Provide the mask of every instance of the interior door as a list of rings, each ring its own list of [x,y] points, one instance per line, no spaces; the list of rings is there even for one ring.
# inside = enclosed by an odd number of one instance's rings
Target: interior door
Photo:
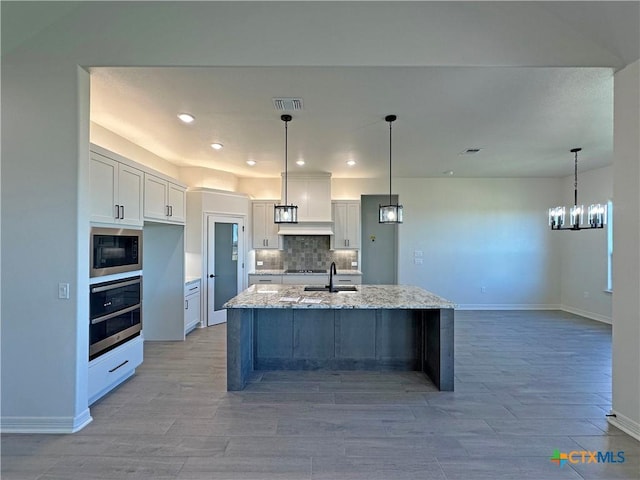
[[[363,273],[362,284],[397,284],[398,236],[398,224],[379,224],[379,204],[389,204],[389,195],[361,195],[361,218],[362,222],[361,233],[361,269]],[[397,195],[392,195],[392,202],[398,202]]]
[[[226,322],[226,309],[221,308],[225,302],[238,294],[244,287],[243,275],[244,263],[243,253],[244,249],[244,219],[239,217],[228,217],[208,216],[208,228],[207,255],[208,259],[207,286],[207,326]]]

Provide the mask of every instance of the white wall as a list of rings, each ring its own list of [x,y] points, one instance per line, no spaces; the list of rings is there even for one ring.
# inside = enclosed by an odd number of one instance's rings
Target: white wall
[[[175,179],[179,179],[180,170],[177,166],[151,152],[103,127],[91,121],[90,126],[90,136],[91,142],[118,154],[126,158],[132,159],[141,164],[165,174]]]
[[[564,310],[611,324],[612,294],[605,292],[607,285],[607,232],[606,228],[596,230],[570,231],[555,232],[561,239],[561,303]],[[578,201],[586,207],[592,203],[605,203],[613,197],[613,166],[578,173]],[[574,175],[563,178],[561,187],[562,193],[560,204],[573,205]],[[574,159],[568,151],[567,161]]]
[[[615,74],[614,81],[614,262],[613,301],[613,410],[617,417],[609,421],[640,438],[640,212],[640,101],[639,97],[640,73],[640,62],[636,62]]]
[[[557,308],[560,302],[560,270],[557,252],[559,239],[547,226],[547,208],[557,201],[560,180],[551,179],[496,179],[434,178],[430,179],[399,179],[395,181],[405,212],[405,222],[399,228],[399,283],[418,285],[453,301],[463,308]],[[414,264],[415,250],[423,252],[423,265]]]
[[[179,170],[179,178],[191,188],[204,188],[222,190],[234,192],[238,190],[238,177],[231,173],[217,170],[200,167],[181,167]]]
[[[187,212],[185,250],[186,259],[185,270],[188,277],[202,277],[204,269],[204,263],[206,252],[206,215],[213,213],[242,216],[246,217],[245,246],[250,245],[251,232],[250,225],[250,201],[247,195],[240,193],[218,191],[207,189],[197,188],[187,190]]]

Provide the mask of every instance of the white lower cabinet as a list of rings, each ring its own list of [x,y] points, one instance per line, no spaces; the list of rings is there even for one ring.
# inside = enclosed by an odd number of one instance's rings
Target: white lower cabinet
[[[201,318],[201,283],[199,279],[194,281],[186,283],[185,288],[184,309],[185,307],[184,316],[184,321],[185,335],[193,330],[200,324]]]
[[[312,275],[287,274],[283,276],[282,284],[299,285],[324,285],[328,284],[328,280],[329,278],[328,274]]]
[[[88,373],[88,402],[90,406],[103,396],[134,374],[136,368],[143,362],[143,336],[138,336],[133,339],[125,343],[89,362]]]
[[[362,282],[362,275],[356,274],[351,275],[334,275],[334,284],[339,285],[347,285],[351,284],[356,285],[360,285]]]
[[[252,274],[248,274],[248,281],[249,285],[258,284],[279,284],[283,283],[283,275],[270,275]]]

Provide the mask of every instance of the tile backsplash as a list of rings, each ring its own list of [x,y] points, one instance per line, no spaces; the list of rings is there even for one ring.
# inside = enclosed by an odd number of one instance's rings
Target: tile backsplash
[[[286,235],[283,239],[284,250],[256,250],[255,260],[264,262],[262,266],[256,266],[256,271],[263,269],[328,269],[331,263],[335,261],[338,269],[358,269],[358,267],[352,267],[350,263],[358,260],[357,250],[340,250],[334,251],[330,250],[330,236],[308,235],[292,236]]]

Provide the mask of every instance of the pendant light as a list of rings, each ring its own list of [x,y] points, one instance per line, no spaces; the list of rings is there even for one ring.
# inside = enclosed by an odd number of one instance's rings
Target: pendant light
[[[398,204],[393,204],[392,199],[392,191],[391,187],[392,173],[392,123],[397,119],[397,115],[387,115],[385,119],[389,124],[389,205],[379,205],[379,223],[392,224],[396,224],[403,223],[403,206]]]
[[[292,121],[292,116],[284,113],[281,118],[285,125],[285,151],[284,162],[285,166],[284,185],[284,203],[279,205],[274,205],[274,223],[279,224],[283,223],[292,224],[298,223],[297,214],[298,207],[292,204],[288,204],[287,190],[288,184],[288,122]]]
[[[552,230],[574,230],[574,231],[586,229],[603,228],[607,221],[607,209],[606,205],[598,204],[591,204],[585,214],[585,210],[584,205],[578,205],[578,177],[577,175],[578,153],[583,149],[579,148],[574,148],[569,151],[574,154],[574,204],[569,209],[570,220],[568,225],[565,225],[566,213],[566,206],[561,206],[550,208],[548,212],[548,222]]]

